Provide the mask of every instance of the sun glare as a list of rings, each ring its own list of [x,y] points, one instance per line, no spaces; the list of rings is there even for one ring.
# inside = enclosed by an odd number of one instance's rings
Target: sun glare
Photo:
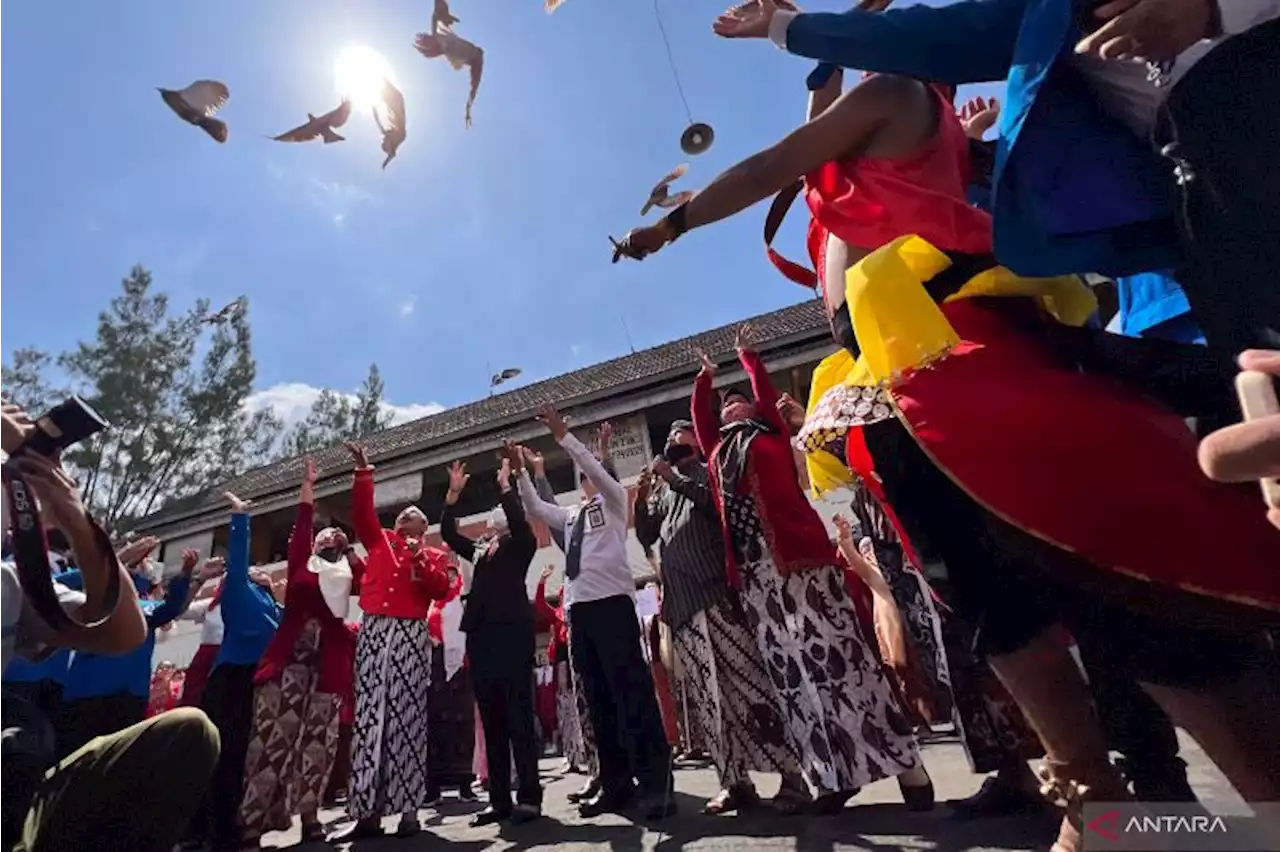
[[[368,46],[360,45],[346,48],[337,57],[334,68],[335,84],[339,95],[350,100],[355,108],[361,110],[369,109],[380,102],[384,78],[396,82],[390,65],[380,53]]]

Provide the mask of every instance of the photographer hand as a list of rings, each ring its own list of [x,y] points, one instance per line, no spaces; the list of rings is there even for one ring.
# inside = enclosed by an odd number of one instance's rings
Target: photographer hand
[[[26,411],[17,405],[5,400],[3,404],[3,429],[0,447],[5,453],[12,455],[22,444],[30,433],[36,428]]]
[[[224,492],[223,497],[230,503],[233,514],[246,514],[251,502],[240,498],[230,491]]]
[[[159,539],[154,536],[143,536],[126,544],[117,551],[117,558],[121,565],[131,569],[153,552],[160,543]]]

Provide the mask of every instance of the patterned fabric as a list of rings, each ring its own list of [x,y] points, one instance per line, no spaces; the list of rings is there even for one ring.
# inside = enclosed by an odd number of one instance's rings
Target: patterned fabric
[[[794,741],[779,710],[781,705],[755,638],[747,627],[745,616],[726,602],[703,610],[675,634],[676,653],[692,688],[685,691],[692,730],[710,752],[723,788],[750,783],[749,770],[796,774],[802,773]]]
[[[348,802],[348,814],[355,819],[410,813],[427,806],[430,790],[426,751],[428,732],[428,696],[430,676],[430,642],[426,620],[365,614],[358,637],[356,653],[356,713],[353,741],[353,763]]]
[[[557,721],[561,748],[566,760],[571,766],[585,768],[588,764],[588,756],[583,739],[578,713],[571,665],[567,660],[556,663],[556,679]]]
[[[742,565],[742,593],[747,625],[755,637],[778,696],[778,705],[790,742],[800,755],[805,777],[819,794],[851,791],[877,780],[896,776],[921,764],[917,746],[880,664],[863,637],[854,605],[846,590],[842,569],[834,566],[780,575],[763,540],[751,548],[761,556]]]
[[[926,715],[946,718],[951,712],[950,688],[951,677],[942,636],[942,619],[927,581],[913,564],[906,558],[898,532],[882,506],[859,479],[855,486],[851,510],[861,529],[861,535],[870,538],[874,553],[873,564],[877,565],[891,590],[924,680],[923,686],[934,711]]]
[[[678,677],[676,695],[678,722],[681,740],[678,747],[687,752],[711,752],[702,724],[698,722],[695,714],[697,710],[695,703],[701,697],[696,685],[691,685],[682,677]]]
[[[887,393],[881,387],[853,387],[840,382],[827,390],[806,416],[805,422],[795,440],[795,445],[805,452],[814,452],[827,449],[832,445],[842,445],[850,428],[875,423],[893,416]]]
[[[972,630],[961,618],[949,613],[942,623],[944,647],[949,660],[953,701],[953,719],[973,772],[981,774],[995,771],[1016,761],[1037,759],[1044,756],[1042,744],[1027,723],[1021,711],[985,661],[974,652],[974,636]]]
[[[445,678],[444,647],[436,644],[432,649],[432,663],[428,702],[429,712],[427,743],[427,761],[433,788],[458,786],[473,781],[472,766],[473,762],[475,705],[468,671],[465,667],[457,671],[451,679]]]
[[[339,739],[339,698],[332,694],[316,692],[319,665],[320,623],[312,618],[303,626],[290,658],[279,677],[254,687],[254,732],[246,754],[244,795],[239,814],[247,837],[257,837],[269,831],[288,830],[294,814],[313,813],[320,808],[334,763]]]
[[[585,755],[584,762],[577,765],[586,768],[591,777],[597,777],[599,773],[599,763],[594,731],[590,717],[590,711],[581,671],[574,667],[572,674],[574,709],[578,722],[583,751]],[[570,661],[574,660],[575,656],[572,652],[572,640],[570,640]]]

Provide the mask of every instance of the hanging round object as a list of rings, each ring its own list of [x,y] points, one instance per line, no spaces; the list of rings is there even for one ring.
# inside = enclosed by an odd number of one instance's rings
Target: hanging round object
[[[713,128],[706,123],[696,122],[687,127],[682,134],[680,140],[680,146],[683,152],[690,155],[697,155],[705,152],[711,147],[715,136]]]

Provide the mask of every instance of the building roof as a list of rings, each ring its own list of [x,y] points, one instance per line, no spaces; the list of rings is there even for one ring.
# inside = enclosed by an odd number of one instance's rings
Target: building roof
[[[362,440],[372,463],[384,462],[443,444],[462,442],[528,420],[541,404],[554,403],[568,410],[605,397],[612,397],[695,372],[697,362],[691,347],[699,347],[714,357],[732,352],[740,321],[455,407],[385,430]],[[256,498],[296,486],[303,474],[303,458],[298,455],[250,471],[207,491],[171,502],[136,525],[143,530],[221,507],[223,491],[231,491],[243,498]],[[811,298],[801,303],[752,318],[759,348],[764,354],[796,343],[825,338],[829,333],[827,319],[819,301]],[[310,454],[316,465],[319,480],[350,472],[350,458],[340,444]]]

